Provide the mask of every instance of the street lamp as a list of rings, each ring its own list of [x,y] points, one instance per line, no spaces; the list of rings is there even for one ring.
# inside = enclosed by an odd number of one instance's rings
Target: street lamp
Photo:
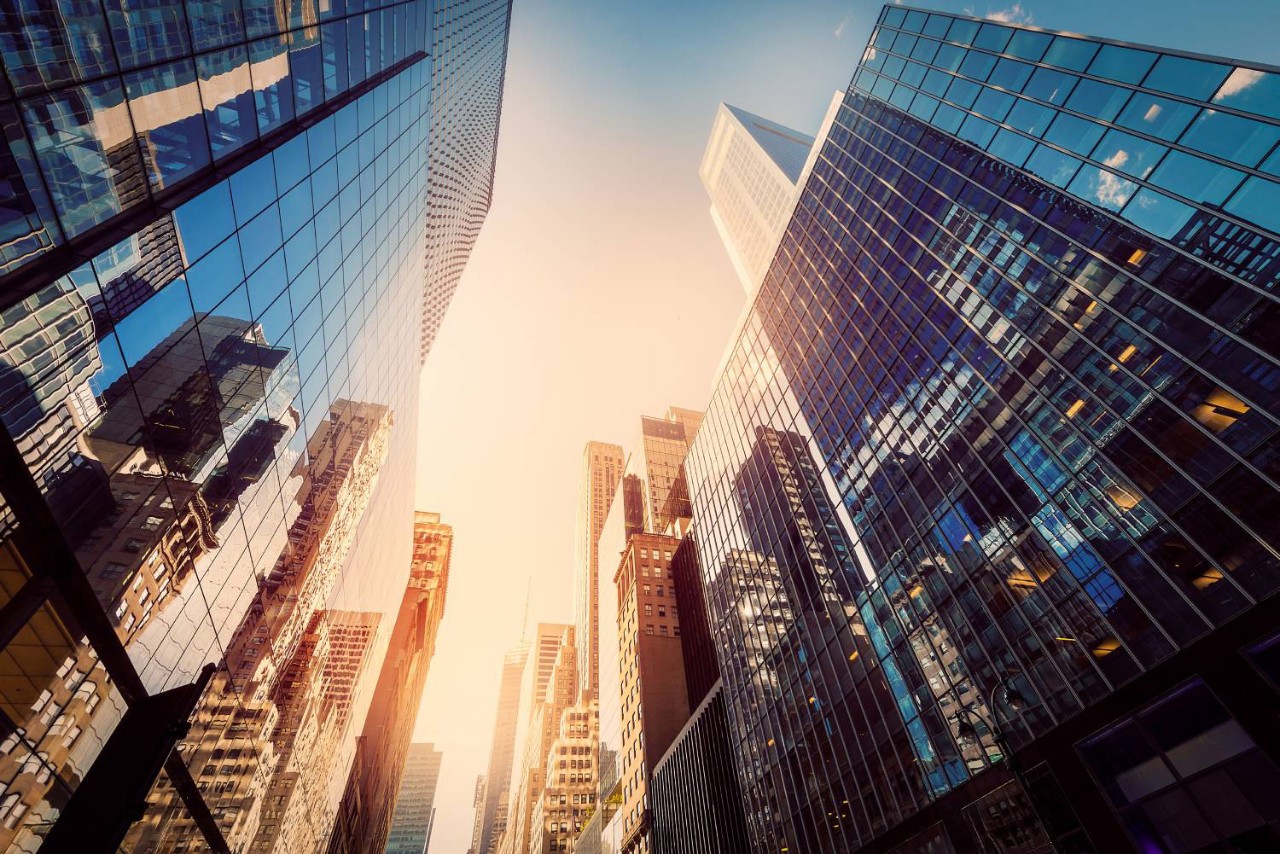
[[[1014,753],[1008,742],[1006,733],[1001,727],[1001,706],[1007,706],[1016,716],[1029,706],[1027,699],[1013,684],[1014,673],[1001,677],[996,686],[995,701],[991,705],[993,719],[989,720],[972,706],[965,706],[951,716],[956,728],[957,741],[980,745],[980,734],[975,721],[987,728],[1001,752],[1001,761],[1006,762],[1025,795],[1044,832],[1048,834],[1048,826],[1045,822]],[[1012,725],[1012,717],[1006,716],[1005,723]]]

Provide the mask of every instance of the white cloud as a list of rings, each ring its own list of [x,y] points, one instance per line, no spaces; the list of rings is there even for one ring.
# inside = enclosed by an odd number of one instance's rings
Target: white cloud
[[[1236,68],[1228,78],[1213,99],[1216,102],[1238,94],[1257,84],[1264,76],[1263,72],[1251,69],[1241,68]]]
[[[852,11],[843,18],[834,30],[834,34],[837,39],[842,38],[844,32],[847,26],[851,21],[853,15]]]
[[[1033,22],[1033,16],[1023,7],[1021,3],[1016,2],[1004,9],[993,11],[989,9],[986,17],[992,20],[1000,21],[1006,23],[1016,23],[1029,24]]]

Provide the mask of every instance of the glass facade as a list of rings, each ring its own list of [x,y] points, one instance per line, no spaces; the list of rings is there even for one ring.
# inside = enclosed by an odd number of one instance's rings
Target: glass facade
[[[1262,201],[1280,192],[1280,72],[1264,67],[888,6],[881,18],[722,376],[687,464],[700,561],[755,850],[849,851],[892,831],[927,806],[1005,763],[1133,682],[1235,619],[1262,607],[1280,584],[1276,435],[1280,417],[1278,207]],[[1240,831],[1276,843],[1275,819],[1258,813]],[[1009,684],[1025,702],[1015,715],[1003,697]],[[982,720],[968,739],[957,720]],[[1158,851],[1193,850],[1164,838]]]
[[[4,9],[0,53],[6,77],[0,87],[0,114],[7,142],[6,188],[0,244],[0,273],[9,273],[57,246],[102,236],[110,219],[171,199],[178,188],[214,174],[218,165],[293,127],[354,88],[425,50],[430,7],[424,0],[270,3],[259,0],[231,3],[196,0],[115,0],[100,5],[66,0],[20,0]]]
[[[78,824],[81,785],[120,801],[119,816],[148,803],[142,820],[115,830],[126,851],[324,849],[411,567],[419,364],[421,308],[428,265],[427,213],[435,126],[457,118],[432,100],[443,85],[459,109],[473,84],[484,90],[492,138],[475,165],[471,149],[452,152],[455,167],[491,176],[499,103],[490,84],[505,63],[505,15],[495,19],[502,52],[449,38],[447,80],[427,52],[442,41],[432,24],[492,6],[481,2],[115,0],[91,6],[61,1],[8,4],[0,38],[0,111],[5,132],[0,260],[0,578],[0,849],[29,851]],[[146,733],[131,754],[113,750],[112,735]]]
[[[421,358],[424,362],[459,282],[491,203],[503,93],[512,0],[436,0],[432,18],[432,139],[428,175],[427,271],[422,312]]]

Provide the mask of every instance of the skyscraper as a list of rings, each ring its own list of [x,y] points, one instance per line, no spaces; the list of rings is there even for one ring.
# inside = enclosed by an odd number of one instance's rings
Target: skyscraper
[[[394,816],[384,854],[424,854],[428,851],[436,812],[434,801],[443,754],[430,743],[413,743],[408,748],[398,798],[395,803]],[[364,848],[355,850],[371,850],[372,842],[366,841]]]
[[[599,684],[599,641],[598,634],[599,604],[597,598],[599,570],[598,542],[612,498],[625,464],[625,458],[621,446],[601,442],[589,441],[584,448],[581,480],[578,495],[575,565],[575,603],[576,635],[582,654],[580,666],[580,692],[588,699],[596,694]]]
[[[689,715],[679,635],[679,605],[670,576],[670,561],[688,524],[690,511],[683,473],[684,460],[703,419],[701,412],[670,406],[664,418],[642,416],[639,435],[613,494],[597,540],[600,671],[596,745],[590,768],[596,776],[595,793],[588,796],[587,807],[572,811],[577,835],[575,851],[647,851],[650,827],[646,785],[655,764]]]
[[[159,0],[102,7],[32,4],[3,10],[4,132],[0,153],[8,195],[0,245],[0,545],[13,621],[0,636],[4,655],[25,662],[0,679],[0,846],[96,852],[143,836],[152,850],[243,848],[253,842],[322,846],[356,748],[353,730],[368,708],[410,566],[418,365],[403,354],[422,351],[428,263],[464,255],[479,225],[473,204],[462,205],[467,234],[428,243],[428,208],[443,198],[435,174],[465,174],[488,202],[509,16],[482,13],[494,3],[414,0],[250,8]],[[498,36],[499,51],[443,24],[479,15]],[[437,148],[451,133],[432,129],[458,128],[465,143]],[[147,817],[129,828],[144,799]]]
[[[801,188],[815,161],[814,138],[723,102],[718,108],[698,174],[712,201],[711,215],[746,293],[752,295],[770,266],[779,240],[789,221]],[[843,95],[837,93],[819,131],[819,139],[826,135]]]
[[[425,361],[460,280],[491,203],[505,75],[512,0],[435,0],[432,10],[431,61],[432,65],[431,140],[428,168],[426,275],[422,313],[421,358]]]
[[[478,823],[481,829],[478,838],[477,854],[488,854],[496,849],[496,841],[506,826],[518,716],[521,702],[521,684],[529,651],[528,643],[522,642],[506,654],[504,658],[498,697],[496,717],[485,783],[484,803],[477,809],[483,814]]]
[[[794,205],[802,170],[815,138],[724,103],[718,108],[699,172],[701,180],[712,200],[711,214],[745,290],[750,293],[760,281],[772,259],[777,240],[789,219]]]
[[[497,850],[503,854],[529,851],[532,846],[543,852],[549,850],[543,834],[546,816],[543,809],[550,747],[560,730],[561,714],[574,700],[577,688],[576,651],[573,626],[560,624],[538,623],[521,682],[519,711],[517,717],[506,826],[497,843]]]
[[[1280,140],[1280,72],[1266,66],[886,6],[725,369],[686,468],[706,592],[753,849],[774,851],[1031,849],[1144,851],[1279,840],[1265,792],[1280,783],[1271,719],[1280,708],[1276,679],[1279,493],[1269,472],[1280,409],[1271,323],[1279,256],[1275,143]]]

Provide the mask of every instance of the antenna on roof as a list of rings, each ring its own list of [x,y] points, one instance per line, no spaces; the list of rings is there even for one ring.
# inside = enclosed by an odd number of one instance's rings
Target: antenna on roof
[[[527,632],[529,609],[529,604],[531,592],[531,583],[532,579],[530,575],[527,581],[526,590],[526,595],[521,631],[521,643],[527,642]]]

